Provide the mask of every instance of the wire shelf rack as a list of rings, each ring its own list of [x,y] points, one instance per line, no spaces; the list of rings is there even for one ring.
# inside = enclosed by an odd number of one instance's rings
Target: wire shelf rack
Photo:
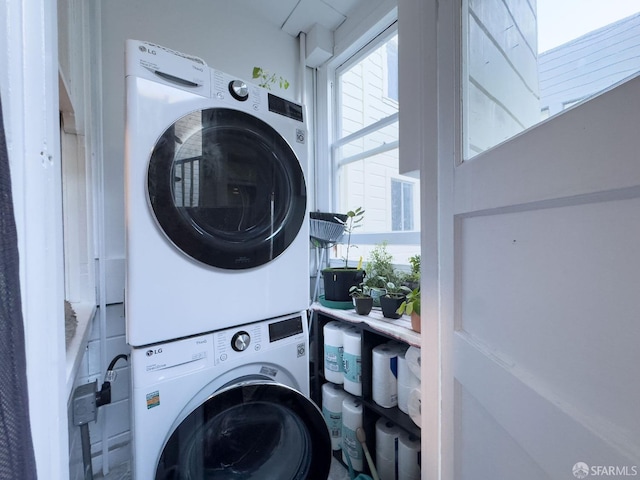
[[[319,212],[310,212],[310,239],[316,250],[316,267],[317,265],[316,279],[312,303],[318,300],[319,289],[321,273],[327,258],[326,252],[330,248],[339,243],[344,233],[344,224],[339,221],[346,221],[347,216],[343,214],[339,214]]]

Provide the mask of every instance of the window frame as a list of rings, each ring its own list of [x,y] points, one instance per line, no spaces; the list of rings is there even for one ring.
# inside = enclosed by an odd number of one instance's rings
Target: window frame
[[[378,128],[385,123],[389,124],[397,120],[398,113],[374,123],[351,135],[338,139],[338,132],[342,129],[341,119],[335,122],[331,121],[338,116],[339,88],[336,81],[338,76],[398,33],[397,11],[393,11],[382,20],[361,35],[351,40],[342,50],[336,49],[334,57],[317,70],[317,137],[315,157],[316,161],[315,172],[319,185],[327,185],[327,189],[318,189],[315,196],[315,208],[322,211],[335,212],[338,204],[337,172],[339,168],[350,161],[356,161],[361,156],[347,157],[340,162],[336,160],[335,149]],[[360,233],[356,230],[352,236],[352,243],[375,245],[386,241],[391,244],[404,245],[420,245],[420,236],[419,225],[414,225],[418,230],[408,231],[396,231],[369,233]],[[382,147],[385,152],[399,146],[395,142]],[[398,103],[385,96],[384,101]],[[369,151],[367,156],[381,151]]]

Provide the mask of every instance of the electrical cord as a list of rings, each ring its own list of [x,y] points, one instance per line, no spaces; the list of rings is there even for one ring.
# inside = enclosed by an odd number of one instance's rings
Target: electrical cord
[[[128,360],[128,356],[124,354],[120,354],[113,358],[109,365],[105,375],[105,380],[99,392],[96,392],[96,407],[98,407],[111,403],[111,382],[115,381],[116,376],[115,365],[117,361],[121,359]]]
[[[85,480],[93,480],[93,475],[91,456],[91,446],[89,430],[89,422],[97,420],[97,408],[103,405],[111,403],[111,382],[116,379],[115,365],[119,359],[128,360],[128,356],[124,354],[119,354],[110,362],[105,376],[105,380],[100,390],[97,392],[98,380],[88,384],[81,385],[75,389],[73,399],[73,414],[74,424],[80,427],[83,458],[84,476]]]
[[[116,376],[114,368],[117,361],[121,359],[128,360],[128,355],[122,354],[120,354],[113,358],[108,367],[105,376],[105,381],[114,381]]]

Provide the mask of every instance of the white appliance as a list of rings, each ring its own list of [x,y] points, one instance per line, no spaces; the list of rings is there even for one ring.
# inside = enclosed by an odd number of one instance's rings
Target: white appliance
[[[125,149],[126,287],[125,299],[128,342],[134,346],[146,345],[283,315],[309,307],[309,235],[306,180],[307,162],[306,130],[302,106],[207,66],[202,60],[141,41],[128,40],[126,51],[126,144]]]
[[[133,447],[134,480],[161,480],[190,478],[243,479],[318,479],[327,480],[331,461],[331,442],[326,424],[318,407],[308,398],[309,382],[308,338],[306,312],[134,350],[131,357],[132,377]]]

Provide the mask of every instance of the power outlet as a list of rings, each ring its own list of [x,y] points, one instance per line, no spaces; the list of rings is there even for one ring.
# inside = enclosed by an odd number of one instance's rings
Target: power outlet
[[[86,424],[97,419],[96,395],[98,382],[97,380],[92,383],[81,385],[75,389],[73,397],[73,415],[74,425],[79,426]]]

